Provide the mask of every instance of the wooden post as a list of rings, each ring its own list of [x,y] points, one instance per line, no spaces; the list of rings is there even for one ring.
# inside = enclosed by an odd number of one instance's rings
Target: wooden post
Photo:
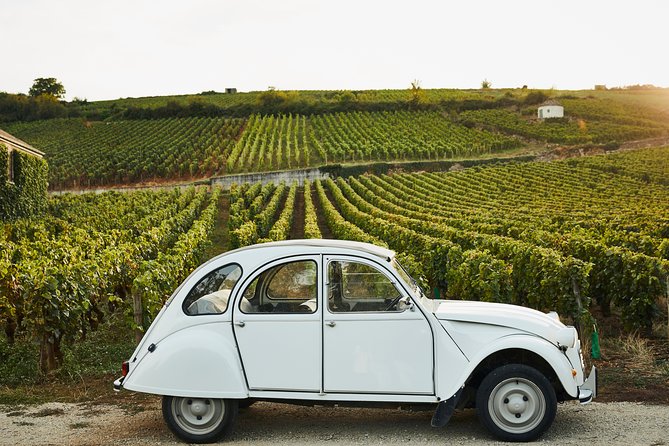
[[[140,292],[136,291],[132,293],[134,322],[136,327],[135,330],[135,338],[137,345],[141,342],[143,335],[143,312],[142,297]]]
[[[41,371],[45,374],[54,370],[58,367],[58,363],[57,358],[55,344],[54,339],[45,332],[42,336],[40,344],[40,367]]]

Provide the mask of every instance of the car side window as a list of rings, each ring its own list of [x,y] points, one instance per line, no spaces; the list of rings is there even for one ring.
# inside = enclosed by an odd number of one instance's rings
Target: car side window
[[[268,269],[256,277],[243,292],[240,304],[240,310],[244,313],[250,314],[257,313],[314,313],[317,309],[317,264],[312,259],[281,264]]]
[[[206,275],[191,289],[183,303],[182,307],[184,312],[188,315],[220,314],[226,311],[231,292],[237,282],[241,276],[242,271],[240,266],[236,264],[230,264],[214,270]]]
[[[392,281],[388,277],[375,267],[362,263],[350,261],[331,261],[328,265],[328,306],[331,312],[382,312],[403,311],[402,305],[398,305],[402,295]]]

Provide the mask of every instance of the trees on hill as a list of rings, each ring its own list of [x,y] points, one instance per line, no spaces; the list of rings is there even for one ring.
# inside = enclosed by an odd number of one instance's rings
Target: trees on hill
[[[74,110],[61,101],[66,91],[62,83],[55,78],[37,78],[30,89],[28,97],[24,94],[13,94],[0,92],[0,122],[17,121],[29,121],[65,117],[69,115],[74,116],[78,115],[77,110]]]
[[[36,78],[33,84],[29,91],[29,95],[33,97],[43,96],[41,95],[51,96],[56,99],[62,99],[66,92],[66,91],[62,83],[55,78]]]

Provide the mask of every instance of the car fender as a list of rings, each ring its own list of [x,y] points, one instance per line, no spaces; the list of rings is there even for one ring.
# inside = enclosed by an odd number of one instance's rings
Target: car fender
[[[567,394],[575,398],[578,394],[577,384],[572,374],[573,367],[566,356],[556,346],[541,338],[529,334],[520,333],[503,336],[493,341],[475,352],[467,352],[469,361],[466,367],[460,370],[446,370],[439,374],[439,382],[451,385],[440,385],[440,399],[445,400],[454,395],[466,382],[479,365],[487,358],[497,352],[504,350],[525,350],[533,353],[544,359],[552,368]]]
[[[191,326],[175,332],[149,347],[149,352],[135,364],[131,362],[129,371],[123,382],[123,388],[130,390],[154,394],[187,397],[230,398],[247,398],[248,394],[230,322],[218,322]]]

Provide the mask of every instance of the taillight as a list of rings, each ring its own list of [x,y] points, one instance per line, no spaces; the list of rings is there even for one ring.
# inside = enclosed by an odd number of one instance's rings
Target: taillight
[[[129,361],[124,361],[122,364],[122,375],[123,377],[127,376],[127,375],[129,371]]]

